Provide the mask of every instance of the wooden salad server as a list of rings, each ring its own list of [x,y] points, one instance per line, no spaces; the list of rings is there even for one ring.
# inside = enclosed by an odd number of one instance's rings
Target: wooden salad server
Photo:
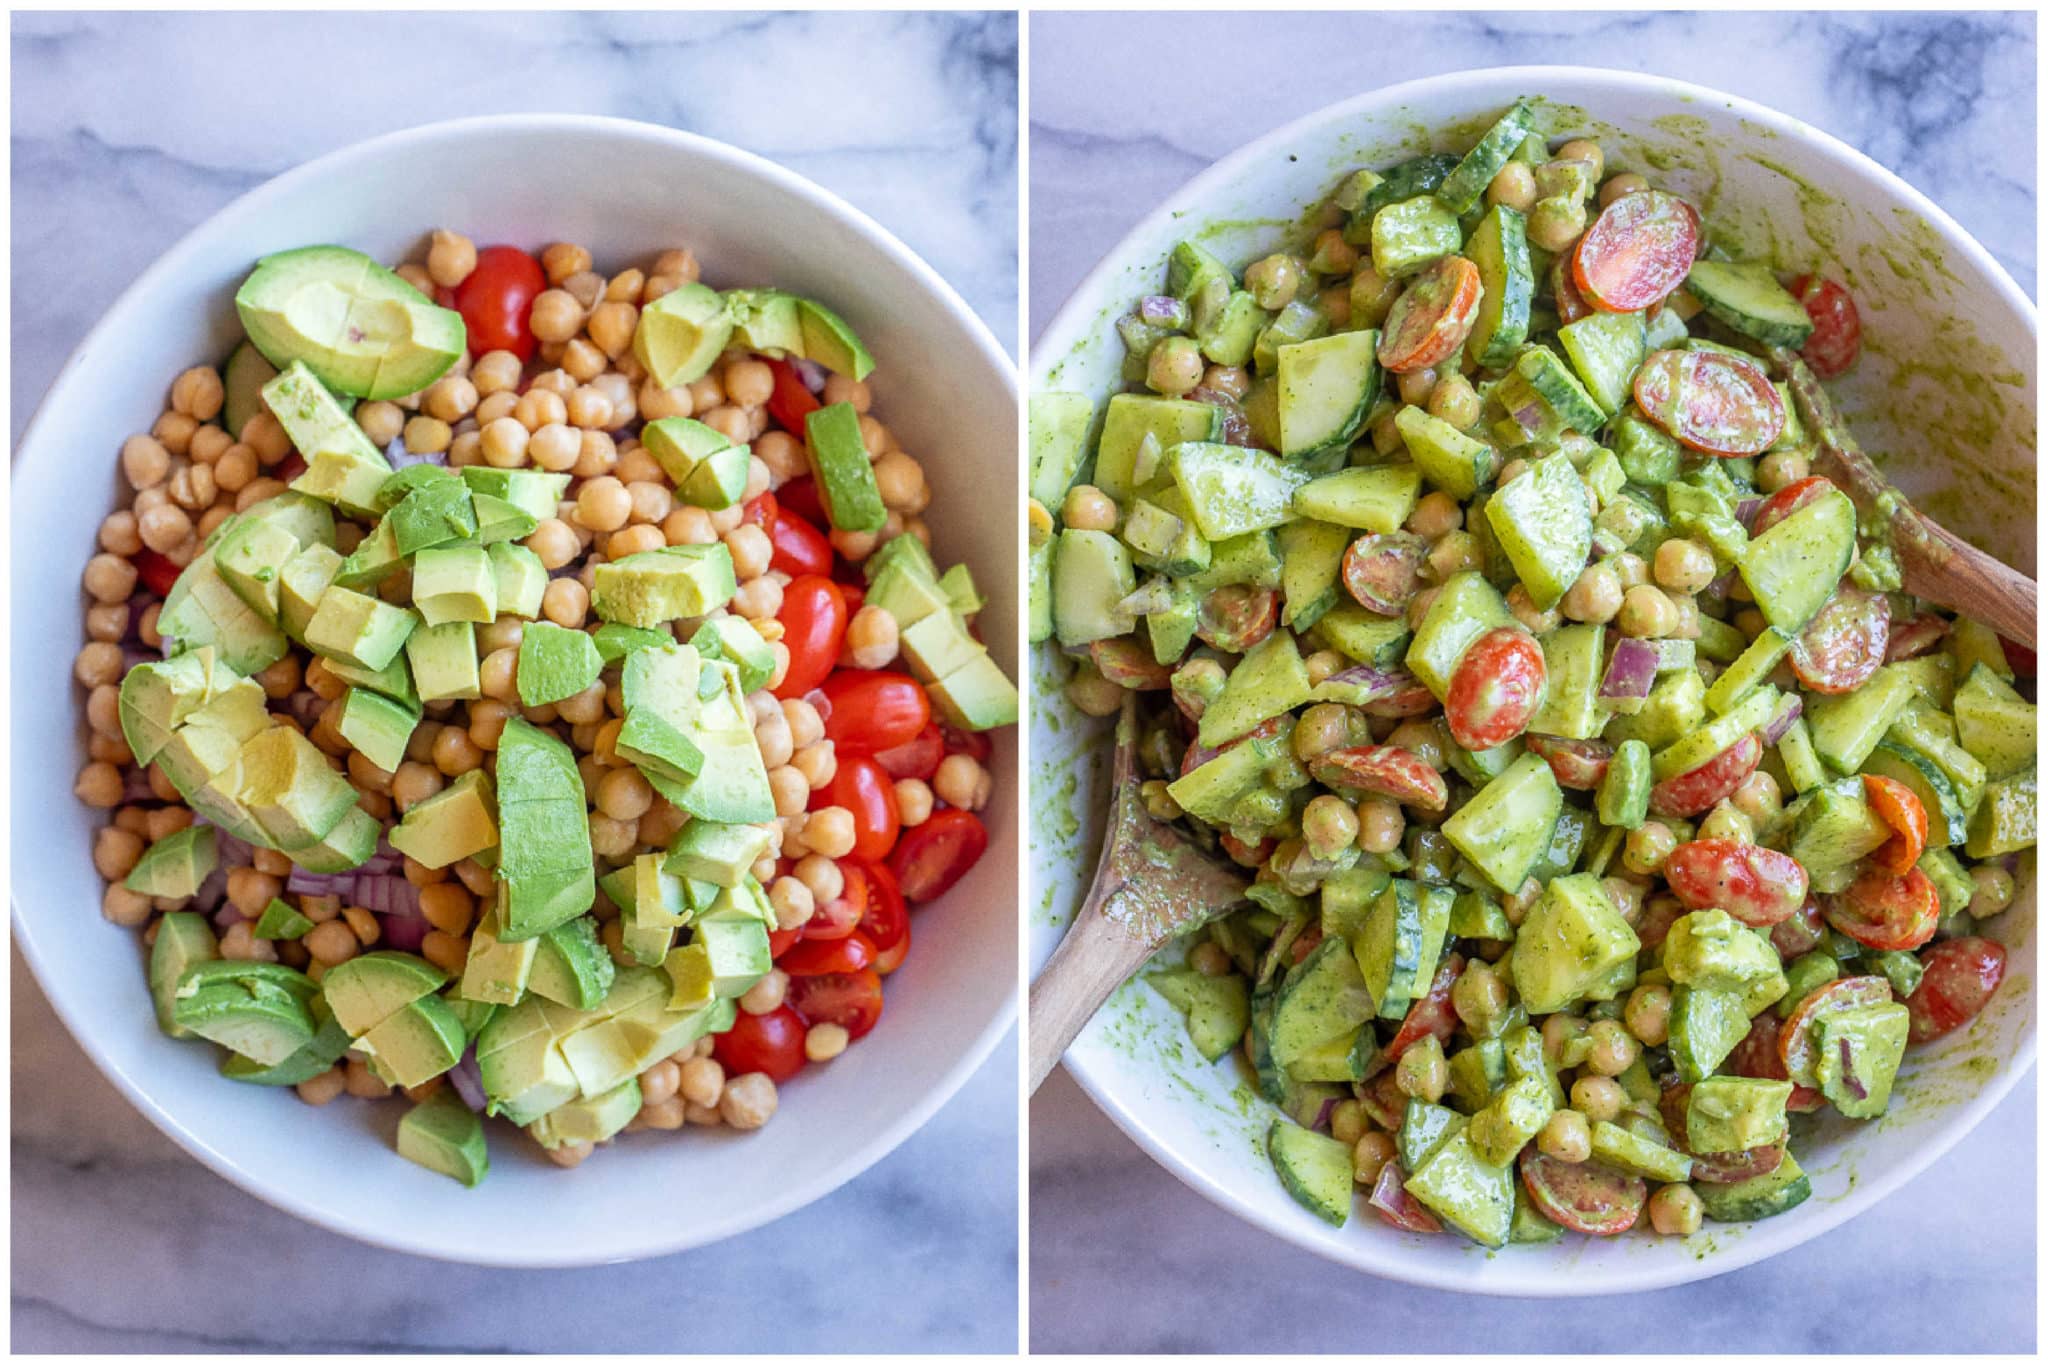
[[[1070,928],[1030,989],[1028,1008],[1029,1089],[1035,1091],[1099,1007],[1163,945],[1244,901],[1247,878],[1210,858],[1176,830],[1153,819],[1142,805],[1135,755],[1138,728],[1135,696],[1126,696],[1117,723],[1112,775],[1111,815],[1092,884]]]

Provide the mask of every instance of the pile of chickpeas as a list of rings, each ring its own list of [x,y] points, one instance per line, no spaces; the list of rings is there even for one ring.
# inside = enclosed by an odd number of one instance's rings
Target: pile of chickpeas
[[[463,358],[425,390],[395,400],[359,402],[353,415],[374,444],[442,458],[452,467],[537,468],[572,476],[564,499],[524,542],[552,574],[582,560],[581,571],[548,582],[540,615],[562,628],[596,628],[589,597],[596,563],[673,545],[725,543],[739,584],[727,610],[752,622],[776,656],[770,683],[746,699],[777,810],[769,850],[754,866],[782,929],[795,928],[845,889],[838,863],[855,845],[854,816],[842,807],[805,808],[838,767],[813,701],[773,696],[790,663],[777,616],[789,576],[771,567],[772,542],[740,505],[810,472],[802,439],[769,424],[772,371],[755,355],[730,349],[702,379],[667,389],[654,384],[630,350],[641,308],[700,273],[690,250],[663,251],[649,268],[599,275],[586,248],[556,242],[539,257],[550,285],[531,307],[537,359],[527,366],[508,350]],[[166,776],[153,765],[140,777],[119,723],[118,693],[143,550],[184,568],[224,519],[286,489],[277,471],[294,453],[283,427],[264,409],[233,433],[222,426],[223,379],[203,365],[176,376],[163,415],[121,447],[120,468],[132,496],[101,523],[98,552],[84,568],[87,637],[73,672],[87,692],[88,758],[74,785],[81,802],[111,815],[94,840],[105,918],[155,939],[159,913],[187,908],[189,900],[142,896],[121,885],[149,844],[190,825],[194,817]],[[515,713],[571,744],[591,807],[588,830],[601,870],[668,847],[687,819],[615,750],[624,715],[617,669],[578,695],[541,707],[521,707],[516,684],[523,621],[503,616],[475,628],[482,697],[429,703],[397,771],[381,770],[337,732],[344,683],[319,659],[296,650],[257,675],[278,722],[301,730],[355,785],[362,809],[386,824],[484,762]],[[250,865],[228,870],[220,951],[229,960],[280,961],[318,977],[380,941],[378,916],[331,896],[286,896],[287,855],[259,847]],[[727,1077],[705,1038],[642,1073],[643,1108],[628,1128],[759,1127],[776,1111],[776,1084],[763,1073]],[[923,515],[931,496],[922,467],[873,413],[869,385],[833,373],[821,401],[852,403],[888,517],[878,533],[829,531],[835,551],[854,563],[900,532],[931,539]],[[691,416],[753,450],[742,503],[716,512],[682,504],[664,470],[633,434],[641,420]],[[492,872],[471,859],[438,870],[403,860],[429,927],[419,953],[453,977],[463,972],[473,926],[496,892]],[[988,802],[993,778],[970,755],[953,754],[932,778],[895,783],[902,825],[921,825],[939,802],[975,810]],[[424,265],[408,261],[396,271],[426,294],[460,285],[477,264],[476,246],[457,232],[435,231]],[[850,619],[840,666],[881,669],[897,660],[900,632],[888,611],[868,604]],[[391,1089],[356,1057],[296,1087],[307,1103],[387,1096]],[[274,896],[294,904],[315,926],[298,941],[257,940],[253,925]],[[738,1000],[740,1009],[763,1015],[783,1004],[789,977],[776,968]],[[850,1039],[840,1024],[810,1027],[805,1052],[815,1062],[838,1056]],[[626,964],[617,909],[600,895],[594,908],[613,958]],[[158,650],[160,602],[151,599],[136,620],[141,645]],[[387,601],[409,603],[411,574],[400,569],[375,589]],[[337,550],[352,552],[371,527],[338,518]],[[569,1143],[548,1152],[559,1165],[576,1166],[592,1147]],[[443,1084],[439,1077],[405,1093],[420,1100]],[[699,622],[682,621],[674,629],[686,641]]]

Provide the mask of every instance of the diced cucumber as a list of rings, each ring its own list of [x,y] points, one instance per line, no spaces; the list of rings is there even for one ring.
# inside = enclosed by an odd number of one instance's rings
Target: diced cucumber
[[[1848,570],[1855,549],[1856,519],[1854,504],[1840,491],[1832,488],[1748,542],[1737,567],[1768,624],[1795,637],[1833,594],[1843,574]]]
[[[1810,1181],[1788,1150],[1772,1171],[1732,1184],[1699,1183],[1693,1187],[1701,1200],[1706,1218],[1725,1223],[1751,1222],[1786,1212],[1804,1202],[1812,1193]]]
[[[1133,497],[1143,480],[1136,478],[1143,439],[1150,434],[1161,453],[1184,441],[1213,442],[1222,436],[1223,410],[1208,403],[1135,394],[1116,394],[1108,402],[1098,443],[1094,473],[1095,486],[1121,504]],[[1050,510],[1064,495],[1064,487],[1050,498],[1039,498]],[[1039,480],[1034,466],[1034,496],[1039,496]]]
[[[1848,694],[1809,697],[1803,717],[1818,756],[1838,773],[1860,772],[1864,762],[1915,695],[1910,680],[1886,666],[1879,668],[1863,686]]]
[[[1363,1025],[1374,1016],[1374,1003],[1348,942],[1326,938],[1288,973],[1276,995],[1269,1037],[1274,1061],[1289,1070],[1318,1046],[1342,1037],[1347,1053]],[[1346,1079],[1341,1077],[1314,1076],[1301,1079]]]
[[[1507,1242],[1514,1215],[1516,1180],[1512,1165],[1488,1163],[1472,1143],[1468,1130],[1449,1137],[1405,1183],[1406,1190],[1445,1222],[1481,1245],[1498,1248]]]
[[[1281,584],[1285,602],[1285,620],[1290,629],[1304,632],[1338,604],[1338,580],[1343,557],[1354,536],[1353,529],[1310,519],[1290,521],[1277,529],[1277,542],[1282,561]]]
[[[1282,453],[1292,458],[1304,458],[1326,450],[1347,447],[1362,428],[1380,388],[1380,371],[1376,355],[1379,333],[1374,329],[1343,332],[1277,348],[1278,406]]]
[[[1946,651],[1956,660],[1957,676],[1966,678],[1976,665],[1981,664],[1990,669],[1994,676],[2009,683],[2014,680],[2015,675],[1999,636],[1987,626],[1969,618],[1958,618],[1953,623],[1945,644]]]
[[[1943,651],[1895,662],[1892,666],[1908,676],[1920,698],[1938,711],[1952,711],[1956,692],[1955,663],[1953,657]],[[2033,752],[2030,744],[2027,752]]]
[[[1693,770],[1734,745],[1746,735],[1761,728],[1771,719],[1782,695],[1775,687],[1768,686],[1753,690],[1727,714],[1719,716],[1654,754],[1652,768],[1653,778],[1658,782]]]
[[[1528,729],[1534,733],[1574,739],[1592,739],[1600,733],[1606,719],[1598,704],[1597,692],[1602,670],[1604,626],[1596,624],[1562,625],[1539,638],[1545,661],[1546,683],[1542,703],[1529,720]]]
[[[1988,777],[1999,778],[2033,764],[2037,750],[2037,707],[2023,698],[1989,668],[1978,663],[1955,692],[1952,703],[1958,739],[1963,748],[1982,764]],[[1948,659],[1946,654],[1925,657]]]
[[[1622,829],[1636,829],[1647,819],[1649,798],[1653,786],[1650,749],[1640,739],[1628,739],[1616,747],[1596,794],[1596,813],[1603,824]]]
[[[1231,973],[1213,978],[1188,968],[1148,973],[1144,979],[1187,1017],[1191,1041],[1206,1061],[1214,1062],[1238,1048],[1248,1024],[1249,1012],[1248,990],[1244,978]]]
[[[1198,727],[1198,743],[1214,748],[1242,735],[1267,720],[1308,702],[1311,688],[1307,672],[1291,631],[1275,630],[1245,654],[1228,675],[1221,695],[1205,708]]]
[[[1826,773],[1813,744],[1810,732],[1802,715],[1791,722],[1777,743],[1777,754],[1792,790],[1801,793],[1812,790],[1826,780]]]
[[[1420,494],[1421,474],[1415,464],[1401,464],[1352,467],[1306,482],[1293,492],[1293,514],[1385,535],[1399,529],[1413,511]]]
[[[1532,112],[1527,101],[1517,101],[1478,141],[1446,176],[1435,191],[1436,198],[1454,214],[1462,217],[1477,206],[1489,185],[1531,132]]]
[[[1369,220],[1380,209],[1388,205],[1431,194],[1461,161],[1460,155],[1447,153],[1428,153],[1408,159],[1377,175],[1357,211]]]
[[[1586,565],[1591,547],[1593,510],[1585,486],[1568,456],[1561,452],[1532,462],[1528,471],[1498,489],[1486,504],[1486,518],[1528,595],[1540,611],[1558,602]]]
[[[1284,1187],[1297,1202],[1323,1220],[1340,1227],[1346,1223],[1355,1195],[1352,1149],[1346,1144],[1283,1119],[1274,1121],[1268,1133],[1267,1150]]]
[[[1713,1073],[1749,1032],[1750,1017],[1738,992],[1681,985],[1673,992],[1668,1049],[1681,1081],[1695,1084]]]
[[[1610,742],[1619,743],[1632,738],[1641,740],[1655,752],[1677,741],[1706,719],[1704,699],[1706,684],[1695,668],[1688,666],[1659,676],[1653,685],[1651,693],[1638,710],[1631,714],[1616,716],[1607,726],[1605,736]]]
[[[1493,394],[1506,414],[1505,425],[1512,430],[1512,444],[1524,441],[1554,445],[1567,429],[1591,436],[1605,424],[1607,414],[1580,383],[1563,360],[1545,346],[1531,345],[1521,351],[1508,374],[1503,377]]]
[[[1594,1124],[1591,1137],[1593,1161],[1627,1174],[1667,1183],[1689,1180],[1692,1172],[1692,1158],[1674,1148],[1653,1142],[1612,1122],[1602,1121]]]
[[[1971,818],[1964,850],[1974,858],[1992,858],[2030,848],[2036,844],[2038,799],[2037,768],[2030,767],[1987,783]]]
[[[1523,215],[1506,205],[1491,205],[1466,243],[1465,255],[1479,268],[1483,292],[1479,312],[1466,344],[1466,352],[1481,369],[1501,369],[1510,363],[1529,334],[1535,283]]]
[[[1213,824],[1225,824],[1238,801],[1264,784],[1266,769],[1280,753],[1275,741],[1249,740],[1225,750],[1169,784],[1169,793],[1185,812]]]
[[[1410,457],[1424,479],[1433,486],[1462,501],[1470,501],[1480,486],[1492,480],[1501,459],[1493,448],[1458,431],[1455,427],[1418,407],[1404,406],[1396,414],[1395,423]]]
[[[1668,484],[1679,476],[1683,462],[1684,451],[1680,443],[1652,423],[1636,407],[1628,406],[1615,418],[1610,434],[1612,447],[1631,483],[1652,487]]]
[[[1446,580],[1424,616],[1404,656],[1408,668],[1441,700],[1447,693],[1450,680],[1467,647],[1490,629],[1516,624],[1503,599],[1488,581],[1476,572],[1463,571]]]
[[[1549,843],[1564,801],[1548,763],[1536,754],[1525,754],[1480,790],[1442,825],[1443,834],[1500,893],[1516,894]]]
[[[1224,586],[1247,585],[1263,588],[1280,587],[1282,565],[1274,532],[1260,529],[1214,542],[1208,564],[1187,578],[1188,585],[1198,592],[1205,593]]]
[[[1198,316],[1194,335],[1204,357],[1214,364],[1229,367],[1243,366],[1252,356],[1259,336],[1272,316],[1258,307],[1252,295],[1243,290],[1232,290],[1225,296],[1221,307],[1212,315]]]
[[[1442,950],[1454,894],[1448,887],[1430,886],[1399,878],[1392,880],[1368,910],[1363,927],[1352,946],[1358,968],[1380,1018],[1402,1019],[1413,999],[1428,988]]]
[[[1125,546],[1106,531],[1066,530],[1059,533],[1052,569],[1052,610],[1056,634],[1062,644],[1070,647],[1128,633],[1136,623],[1119,605],[1136,588],[1135,573]]]
[[[1795,349],[1803,346],[1815,328],[1802,303],[1781,286],[1767,265],[1702,259],[1692,264],[1685,286],[1709,314],[1735,331],[1765,344]]]
[[[1646,354],[1644,323],[1641,313],[1595,313],[1559,328],[1558,338],[1587,392],[1608,416],[1618,413],[1629,401],[1630,385]]]
[[[1417,272],[1442,257],[1456,253],[1463,241],[1457,216],[1431,196],[1386,205],[1373,215],[1370,233],[1372,267],[1388,280],[1398,279]]]
[[[1032,547],[1028,554],[1028,637],[1030,643],[1035,644],[1051,638],[1054,632],[1052,608],[1052,568],[1057,542],[1055,537]]]
[[[1388,666],[1401,661],[1410,637],[1404,618],[1381,616],[1345,598],[1340,600],[1316,621],[1310,633],[1316,644],[1335,650],[1360,663]]]
[[[1717,714],[1726,714],[1766,680],[1793,643],[1793,638],[1771,627],[1765,627],[1733,663],[1729,665],[1708,689],[1705,700],[1709,709]]]
[[[1447,1141],[1467,1125],[1468,1118],[1445,1106],[1411,1098],[1407,1102],[1400,1127],[1395,1136],[1398,1156],[1404,1170],[1416,1170]]]
[[[1203,535],[1213,541],[1280,525],[1290,519],[1293,495],[1308,479],[1300,470],[1265,452],[1206,442],[1187,442],[1169,448],[1165,463]]]
[[[1967,810],[1950,777],[1927,756],[1893,740],[1885,739],[1876,744],[1861,765],[1861,772],[1891,778],[1907,786],[1920,800],[1928,819],[1927,846],[1932,847],[1954,846],[1965,842],[1968,822]]]

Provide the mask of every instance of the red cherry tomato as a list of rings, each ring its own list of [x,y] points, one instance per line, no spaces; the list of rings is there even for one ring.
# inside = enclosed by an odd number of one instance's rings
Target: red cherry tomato
[[[893,781],[879,765],[869,758],[850,757],[839,759],[834,778],[812,795],[809,808],[814,811],[830,806],[840,806],[852,812],[855,833],[853,856],[873,862],[886,858],[895,845],[901,825]]]
[[[1843,374],[1856,360],[1860,352],[1860,317],[1853,298],[1844,286],[1832,280],[1802,274],[1791,281],[1791,292],[1799,298],[1814,328],[1800,352],[1818,378],[1831,379]]]
[[[911,938],[908,922],[906,918],[902,937],[892,947],[879,951],[872,970],[885,977],[899,968],[907,957],[911,944]]]
[[[1353,599],[1370,611],[1389,616],[1402,614],[1420,589],[1419,575],[1430,544],[1411,532],[1360,535],[1347,549],[1341,562],[1340,579]]]
[[[1669,856],[1663,872],[1672,890],[1689,909],[1719,908],[1749,927],[1764,928],[1789,919],[1805,901],[1808,879],[1804,868],[1788,854],[1730,839],[1702,839],[1680,844]]]
[[[1892,778],[1865,773],[1863,780],[1865,798],[1870,807],[1893,832],[1886,842],[1869,855],[1872,863],[1892,874],[1903,875],[1917,864],[1924,851],[1929,831],[1929,819],[1923,803],[1909,787]]]
[[[830,523],[813,478],[806,475],[789,481],[776,490],[779,506],[784,512],[792,512],[808,521],[815,527]]]
[[[828,537],[811,522],[785,503],[779,505],[774,520],[767,525],[772,551],[771,568],[795,577],[810,576],[828,577],[835,571],[835,555]]]
[[[923,823],[904,832],[888,862],[907,901],[921,904],[938,898],[953,887],[983,855],[988,845],[988,832],[981,820],[971,813],[953,808],[936,811]]]
[[[1440,363],[1455,355],[1463,346],[1477,318],[1483,290],[1478,266],[1461,256],[1448,254],[1422,269],[1395,300],[1385,319],[1377,353],[1383,367],[1397,373],[1421,370]]]
[[[805,1020],[787,1004],[765,1014],[758,1015],[737,1010],[733,1026],[728,1031],[714,1035],[714,1055],[730,1075],[761,1072],[779,1084],[792,1080],[805,1066],[804,1040],[806,1031]]]
[[[802,938],[802,926],[788,930],[770,930],[769,941],[771,953],[771,960],[779,959]]]
[[[945,747],[940,725],[931,722],[911,740],[874,754],[876,762],[894,779],[914,778],[928,782],[945,756]]]
[[[857,972],[871,965],[876,955],[874,945],[857,931],[837,940],[806,940],[795,945],[780,960],[779,965],[792,977]]]
[[[869,898],[869,882],[858,864],[843,861],[838,863],[843,879],[843,891],[835,899],[816,906],[811,917],[801,928],[804,940],[838,940],[852,933],[866,914]]]
[[[1567,1229],[1595,1236],[1615,1236],[1629,1230],[1638,1221],[1649,1193],[1644,1179],[1589,1162],[1570,1163],[1542,1154],[1531,1146],[1522,1151],[1519,1166],[1522,1182],[1535,1208],[1547,1219]]]
[[[1765,500],[1758,508],[1750,526],[1751,538],[1759,536],[1800,509],[1822,497],[1834,487],[1832,481],[1823,476],[1816,475],[1800,479],[1780,489]]]
[[[1545,759],[1559,785],[1572,790],[1592,791],[1598,788],[1605,776],[1613,756],[1613,746],[1597,740],[1583,740],[1528,733],[1523,738],[1527,749]]]
[[[805,416],[822,406],[818,398],[810,392],[794,366],[786,360],[766,357],[759,357],[770,369],[773,376],[773,387],[766,405],[773,420],[784,430],[802,437],[805,431]]]
[[[820,688],[831,708],[825,720],[825,737],[835,743],[835,753],[842,758],[871,756],[917,739],[931,723],[930,701],[923,687],[907,675],[896,671],[841,669],[825,680]]]
[[[1526,631],[1510,627],[1492,629],[1469,646],[1454,671],[1445,699],[1445,715],[1453,740],[1469,751],[1481,751],[1506,743],[1523,732],[1542,699],[1546,680],[1545,660],[1540,647]]]
[[[1889,643],[1890,605],[1885,594],[1865,591],[1844,581],[1793,643],[1787,655],[1794,673],[1807,689],[1824,694],[1850,693],[1868,682],[1885,659]]]
[[[1631,388],[1637,403],[1653,422],[1684,445],[1710,455],[1736,457],[1759,454],[1777,440],[1785,425],[1784,402],[1761,368],[1748,358],[1717,351],[1665,351],[1653,352],[1637,372]],[[1633,194],[1617,204],[1641,197]]]
[[[1270,589],[1236,585],[1215,589],[1204,597],[1198,607],[1197,637],[1217,649],[1229,653],[1243,653],[1267,637],[1278,624],[1281,599],[1279,592]]]
[[[469,352],[475,357],[494,350],[509,350],[523,362],[532,357],[537,343],[529,325],[533,299],[549,287],[541,263],[517,247],[498,245],[479,249],[475,268],[455,290],[455,309],[461,313],[467,328]]]
[[[790,1007],[811,1024],[836,1023],[846,1028],[851,1039],[858,1039],[871,1031],[881,1016],[883,1004],[881,978],[873,968],[865,968],[856,972],[791,978],[788,993]]]
[[[1958,1029],[1975,1017],[2001,985],[2005,968],[2006,951],[2002,944],[1972,936],[1945,940],[1926,949],[1921,958],[1925,971],[1919,986],[1906,1001],[1911,1017],[1909,1042],[1927,1042]]]
[[[837,585],[821,576],[806,575],[795,578],[785,586],[782,605],[777,615],[784,628],[783,642],[790,652],[790,663],[782,683],[771,690],[780,698],[800,697],[817,687],[832,673],[840,652],[848,620],[844,599]]]
[[[957,729],[949,725],[941,724],[941,733],[946,754],[965,754],[986,767],[993,753],[993,742],[985,732]]]
[[[910,932],[907,906],[894,875],[884,862],[863,862],[859,865],[867,879],[868,887],[867,909],[860,922],[860,931],[874,946],[878,954],[885,954],[896,947]]]
[[[1822,913],[1832,927],[1865,946],[1882,951],[1908,950],[1920,947],[1932,938],[1940,919],[1940,900],[1931,879],[1916,865],[1900,876],[1876,866],[1865,871],[1843,892],[1822,897]]]
[[[1433,766],[1406,748],[1387,744],[1351,746],[1326,752],[1310,762],[1310,771],[1318,781],[1339,791],[1384,796],[1399,803],[1433,811],[1444,810],[1448,800],[1448,788],[1444,778]]]
[[[1567,324],[1589,315],[1593,310],[1576,284],[1571,266],[1571,258],[1568,254],[1558,257],[1551,268],[1550,280],[1555,307],[1561,324]]]
[[[1732,794],[1756,767],[1763,755],[1761,739],[1753,732],[1696,768],[1669,778],[1653,787],[1650,802],[1652,813],[1688,819],[1705,811]]]
[[[779,511],[779,504],[773,492],[766,491],[743,505],[743,524],[753,524],[766,530],[772,528]]]
[[[1410,1046],[1433,1034],[1441,1044],[1449,1042],[1459,1023],[1452,1001],[1452,991],[1466,964],[1460,954],[1451,951],[1438,968],[1426,995],[1412,1004],[1393,1039],[1387,1046],[1385,1057],[1396,1059]]]
[[[1610,312],[1635,312],[1666,298],[1685,281],[1696,256],[1699,242],[1699,220],[1692,206],[1673,194],[1647,189],[1618,199],[1605,208],[1581,237],[1572,256],[1574,282],[1593,309]]]
[[[151,592],[161,598],[168,596],[181,571],[179,567],[160,554],[145,547],[137,552],[133,559],[141,582]]]
[[[1092,641],[1087,647],[1090,660],[1103,678],[1128,690],[1139,691],[1167,690],[1171,685],[1172,667],[1159,663],[1150,646],[1129,636]]]

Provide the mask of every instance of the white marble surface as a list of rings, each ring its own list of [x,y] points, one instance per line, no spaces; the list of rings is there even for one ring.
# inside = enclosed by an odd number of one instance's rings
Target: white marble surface
[[[1035,336],[1094,262],[1161,199],[1218,157],[1274,127],[1357,90],[1379,69],[1392,80],[1487,65],[1582,62],[1656,71],[1748,96],[1816,124],[1870,153],[1941,203],[1986,244],[2029,293],[2035,288],[2035,28],[2032,16],[1629,14],[1605,15],[1041,15],[1031,18],[1030,327]],[[1910,1187],[1822,1240],[1733,1275],[1646,1296],[1563,1305],[1469,1298],[1386,1283],[1311,1256],[1232,1218],[1149,1161],[1061,1072],[1031,1104],[1031,1342],[1035,1351],[1693,1352],[2030,1351],[2035,1343],[2035,1080],[2030,1077],[1964,1142]],[[1189,76],[1255,50],[1258,73],[1216,99]]]
[[[306,159],[366,136],[443,117],[510,111],[596,112],[669,123],[744,145],[818,180],[889,226],[948,277],[1006,343],[1016,334],[1015,20],[1007,15],[23,16],[13,20],[13,432],[17,436],[64,356],[127,283],[180,235],[241,192]],[[560,1273],[471,1270],[374,1250],[305,1226],[230,1186],[187,1157],[123,1102],[70,1040],[16,956],[12,976],[12,1345],[19,1351],[938,1351],[1010,1351],[1017,1340],[1015,1035],[924,1130],[856,1182],[782,1222],[710,1249],[635,1265]],[[311,53],[345,68],[345,78],[293,85]]]

